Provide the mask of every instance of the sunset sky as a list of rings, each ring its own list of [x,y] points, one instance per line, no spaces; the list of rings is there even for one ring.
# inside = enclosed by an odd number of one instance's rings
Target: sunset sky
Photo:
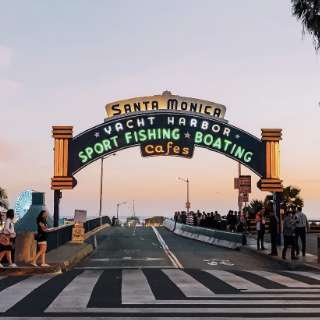
[[[305,203],[305,213],[310,217],[320,219],[320,56],[316,54],[309,36],[303,37],[301,23],[291,16],[290,0],[244,1],[193,0],[139,1],[70,1],[12,1],[2,2],[0,16],[0,108],[1,112],[0,137],[0,186],[7,190],[12,207],[19,192],[30,188],[45,192],[49,211],[53,213],[53,193],[50,189],[50,179],[53,174],[53,142],[51,135],[51,125],[73,125],[75,134],[102,122],[105,117],[104,105],[115,100],[159,94],[168,89],[174,94],[208,100],[223,104],[227,107],[226,118],[231,123],[259,137],[261,128],[282,128],[281,156],[282,163],[281,174],[285,185],[300,186]],[[171,215],[173,211],[183,209],[185,198],[185,186],[177,177],[190,177],[192,209],[218,210],[222,213],[237,206],[237,194],[233,187],[233,179],[237,172],[237,163],[220,154],[197,148],[193,159],[175,158],[141,158],[139,147],[120,152],[105,161],[104,198],[104,214],[115,215],[116,202],[135,200],[137,214],[142,216],[159,215]],[[64,191],[61,206],[62,216],[72,215],[75,209],[87,209],[90,216],[98,215],[100,162],[96,162],[77,174],[78,185],[73,191]],[[250,198],[263,199],[266,194],[255,188],[257,178],[252,172],[254,188]],[[131,207],[127,205],[121,207],[121,215],[131,214]]]

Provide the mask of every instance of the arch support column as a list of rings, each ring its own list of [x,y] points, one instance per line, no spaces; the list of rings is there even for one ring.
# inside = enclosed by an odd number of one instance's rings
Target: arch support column
[[[72,189],[75,185],[75,180],[69,172],[69,147],[70,141],[73,136],[73,126],[52,126],[52,136],[54,139],[54,175],[51,179],[51,189],[54,190],[54,227],[57,227],[59,224],[59,208],[60,200],[62,196],[61,190],[68,189]]]
[[[265,161],[265,176],[258,182],[258,186],[262,191],[277,192],[282,192],[283,190],[282,180],[280,178],[280,141],[282,138],[282,129],[261,129],[261,139],[264,143],[266,156]]]

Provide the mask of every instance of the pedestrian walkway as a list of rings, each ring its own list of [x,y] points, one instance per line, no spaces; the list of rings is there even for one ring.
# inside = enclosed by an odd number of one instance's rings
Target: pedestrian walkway
[[[252,237],[248,237],[247,240],[247,246],[242,248],[247,248],[252,251],[264,256],[268,256],[272,259],[284,264],[288,267],[303,266],[309,266],[320,270],[320,266],[318,262],[318,258],[315,254],[306,253],[306,255],[304,258],[300,253],[297,260],[291,260],[290,256],[291,248],[289,248],[287,252],[287,256],[286,260],[282,260],[282,254],[283,246],[278,246],[277,248],[278,252],[278,256],[269,256],[269,254],[271,251],[271,243],[267,242],[263,243],[266,250],[261,250],[257,251],[257,246],[256,239]]]
[[[76,269],[59,275],[40,275],[20,277],[1,277],[0,282],[0,316],[19,316],[30,317],[53,316],[61,314],[73,316],[89,315],[104,316],[111,314],[119,316],[146,315],[207,315],[232,316],[244,314],[263,318],[270,317],[275,313],[280,317],[287,317],[291,315],[305,317],[320,317],[320,273],[303,271],[285,271],[281,272],[261,271],[177,269],[123,269],[91,270]]]

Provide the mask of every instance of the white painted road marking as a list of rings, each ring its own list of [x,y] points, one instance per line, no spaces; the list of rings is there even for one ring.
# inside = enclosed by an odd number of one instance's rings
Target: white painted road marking
[[[172,263],[176,268],[178,268],[182,269],[183,267],[183,266],[177,258],[171,251],[168,247],[164,240],[158,231],[155,227],[152,227],[153,230],[165,253],[168,257]]]
[[[298,313],[309,315],[312,314],[316,314],[320,313],[320,308],[306,307],[277,307],[265,308],[267,307],[258,308],[256,305],[252,308],[231,307],[227,309],[218,307],[219,308],[212,307],[203,306],[199,307],[192,307],[188,308],[182,307],[169,307],[165,308],[155,307],[150,307],[146,308],[142,307],[114,308],[89,308],[81,310],[81,312],[92,313],[137,313],[144,314],[142,313],[155,314],[161,313],[165,314],[180,313],[186,314],[199,313],[218,314],[223,315],[224,313],[237,315],[245,313],[246,314],[262,314],[271,315],[285,313],[294,315]],[[304,320],[309,318],[304,317]],[[210,316],[209,319],[213,319]],[[291,319],[287,317],[286,319]],[[318,320],[320,318],[315,318]]]
[[[244,290],[256,290],[263,291],[266,289],[256,284],[236,275],[230,272],[222,270],[203,270],[206,272],[218,278],[237,289]]]
[[[122,270],[122,303],[125,304],[135,303],[144,302],[142,303],[149,302],[155,302],[155,298],[146,278],[142,271],[143,270]]]
[[[171,269],[167,270],[163,270],[163,271],[170,279],[183,293],[186,297],[213,297],[216,295],[206,287],[196,280],[193,277],[181,270]]]
[[[260,270],[256,271],[249,271],[249,272],[265,278],[279,284],[292,288],[296,287],[297,288],[312,288],[312,285],[307,284],[297,280],[276,273]]]
[[[86,308],[91,296],[92,291],[103,271],[96,271],[86,270],[75,278],[74,278],[72,282],[64,288],[64,289],[49,306],[46,310],[46,312],[70,312],[70,310],[76,310]]]
[[[320,280],[320,274],[316,273],[301,271],[287,271],[294,274],[295,274],[304,276],[312,279],[319,280]]]
[[[5,312],[12,307],[30,293],[37,288],[55,276],[53,275],[37,275],[39,276],[34,276],[21,281],[5,289],[0,292],[0,312]]]
[[[164,258],[154,258],[150,257],[142,258],[122,257],[124,258],[94,258],[90,259],[90,261],[97,262],[102,262],[119,261],[123,260],[138,261],[157,261],[164,260]]]

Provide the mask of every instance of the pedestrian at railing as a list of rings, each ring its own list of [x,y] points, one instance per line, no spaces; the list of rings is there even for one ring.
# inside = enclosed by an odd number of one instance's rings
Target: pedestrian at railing
[[[36,242],[37,240],[38,251],[34,259],[31,263],[32,266],[38,267],[37,263],[40,258],[40,266],[43,267],[49,267],[49,266],[46,262],[47,241],[48,233],[47,235],[48,230],[48,226],[47,222],[48,214],[45,210],[42,210],[38,216],[36,221],[37,225],[37,233],[35,237]]]
[[[286,252],[289,247],[291,247],[291,259],[294,260],[298,258],[295,256],[296,248],[295,244],[296,244],[295,234],[296,224],[293,210],[290,208],[285,210],[285,217],[283,223],[283,227],[284,247],[282,253],[282,258],[286,260]]]
[[[257,240],[257,250],[265,250],[264,243],[265,225],[266,222],[264,216],[264,211],[263,209],[257,213],[256,218],[256,222]]]
[[[2,230],[0,236],[0,268],[4,267],[1,263],[3,258],[6,257],[8,264],[8,266],[13,268],[18,266],[12,261],[12,253],[16,236],[16,234],[14,228],[14,210],[10,209],[9,209],[6,214],[6,218],[3,229]]]
[[[306,215],[302,212],[302,208],[298,206],[295,216],[295,237],[296,253],[297,257],[300,254],[299,239],[301,240],[302,250],[302,255],[305,256],[306,252],[306,233],[309,232],[309,226],[308,221]]]

